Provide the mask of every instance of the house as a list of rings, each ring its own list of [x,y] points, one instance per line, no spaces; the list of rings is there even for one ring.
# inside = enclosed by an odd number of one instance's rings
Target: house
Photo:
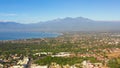
[[[12,66],[8,68],[24,68],[24,66],[16,65]]]
[[[52,55],[52,57],[70,57],[70,53],[68,52],[60,52],[55,55]]]
[[[48,68],[48,66],[46,65],[42,66],[40,65],[33,64],[32,63],[31,68]]]
[[[3,68],[3,64],[0,64],[0,68]]]

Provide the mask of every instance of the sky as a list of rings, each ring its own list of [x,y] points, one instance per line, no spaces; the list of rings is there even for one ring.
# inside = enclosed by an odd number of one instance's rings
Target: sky
[[[46,21],[58,18],[73,17],[73,18],[76,17],[82,17],[89,18],[94,20],[107,21],[120,21],[120,0],[0,0],[0,21],[13,21],[21,23],[26,23],[24,24],[31,23],[36,23],[42,21]]]

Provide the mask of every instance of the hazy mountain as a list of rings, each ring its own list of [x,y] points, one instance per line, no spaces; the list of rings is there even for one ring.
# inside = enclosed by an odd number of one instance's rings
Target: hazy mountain
[[[0,31],[17,31],[17,30],[22,28],[23,26],[24,28],[24,25],[19,23],[13,22],[2,22],[1,20],[0,25]]]
[[[8,31],[12,30],[10,31],[107,31],[116,30],[120,30],[120,22],[103,21],[95,21],[87,18],[79,17],[75,18],[67,17],[68,18],[61,19],[57,19],[49,21],[36,23],[34,24],[21,24],[13,22],[0,22],[0,31],[4,31],[4,30]]]

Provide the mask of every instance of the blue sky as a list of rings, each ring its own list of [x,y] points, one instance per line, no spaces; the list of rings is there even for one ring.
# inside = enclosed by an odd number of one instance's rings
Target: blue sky
[[[37,22],[50,20],[58,18],[73,17],[81,17],[79,16],[89,18],[95,20],[100,20],[104,21],[102,20],[113,21],[119,21],[120,19],[120,0],[0,0],[0,21],[13,21],[23,23],[35,23]]]

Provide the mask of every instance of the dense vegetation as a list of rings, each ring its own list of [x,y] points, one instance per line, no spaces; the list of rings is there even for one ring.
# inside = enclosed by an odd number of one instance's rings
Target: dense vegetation
[[[111,68],[120,68],[120,58],[115,59],[117,58],[115,58],[110,60],[109,59],[108,66]]]
[[[46,57],[42,59],[36,61],[35,63],[41,65],[47,65],[52,63],[53,62],[54,62],[61,65],[67,65],[65,64],[74,65],[76,63],[80,63],[86,60],[90,60],[88,61],[95,63],[95,62],[99,62],[100,61],[95,61],[97,60],[93,57],[83,57],[85,58],[79,57],[65,57],[67,58],[63,57],[53,57],[47,56],[49,57]]]

